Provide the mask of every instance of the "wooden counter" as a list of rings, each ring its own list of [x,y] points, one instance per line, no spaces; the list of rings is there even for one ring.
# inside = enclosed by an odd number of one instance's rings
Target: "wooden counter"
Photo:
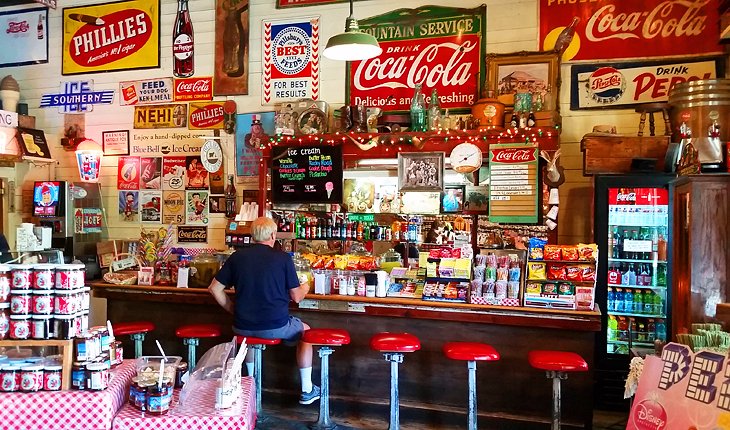
[[[551,386],[544,373],[530,368],[527,353],[533,349],[555,349],[573,351],[583,356],[592,368],[596,332],[600,331],[600,313],[445,303],[410,299],[309,295],[298,306],[293,304],[291,312],[313,327],[334,327],[349,330],[352,344],[336,349],[330,360],[330,376],[334,410],[347,408],[349,413],[359,414],[376,404],[387,417],[389,367],[380,354],[369,349],[369,338],[380,331],[409,332],[421,339],[422,349],[406,356],[400,370],[400,390],[402,414],[417,413],[435,423],[444,423],[455,414],[466,414],[467,364],[446,359],[441,350],[446,341],[474,341],[490,343],[500,354],[501,360],[491,363],[480,363],[478,367],[478,386],[480,425],[489,428],[545,428],[550,412]],[[186,355],[182,342],[173,336],[177,326],[196,322],[221,324],[225,329],[223,340],[231,336],[232,316],[222,311],[205,289],[179,289],[172,287],[121,286],[98,283],[91,285],[95,297],[108,298],[108,315],[112,322],[148,319],[158,326],[145,342],[145,353],[155,353],[154,339],[159,339],[168,354]],[[265,402],[281,402],[285,405],[295,401],[299,380],[293,348],[275,346],[264,352],[264,378]],[[563,428],[590,428],[593,404],[593,371],[587,373],[572,375],[563,383]],[[314,382],[319,383],[319,359],[314,355]],[[201,340],[200,353],[223,339],[212,341]],[[133,348],[127,339],[121,339],[129,352]]]

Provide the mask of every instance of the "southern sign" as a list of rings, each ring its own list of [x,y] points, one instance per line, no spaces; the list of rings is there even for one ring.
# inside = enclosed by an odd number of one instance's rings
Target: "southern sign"
[[[222,129],[224,126],[225,113],[224,115],[224,102],[211,101],[209,102],[202,102],[190,103],[189,106],[188,128],[193,130],[208,129]]]
[[[296,100],[304,98],[316,100],[319,98],[319,17],[311,17],[281,21],[263,20],[262,33],[263,44],[262,48],[263,56],[262,105],[272,104],[283,101]]]
[[[437,91],[441,108],[468,110],[479,97],[480,89],[480,76],[485,77],[485,47],[482,36],[486,34],[486,5],[471,10],[434,6],[426,6],[416,9],[403,9],[359,21],[361,30],[376,37],[384,51],[380,56],[364,61],[347,62],[349,104],[379,107],[386,111],[409,111],[415,84],[419,83],[430,92],[433,88]]]
[[[130,151],[130,155],[153,156],[180,156],[184,159],[186,155],[199,155],[203,144],[206,138],[210,137],[209,132],[196,131],[148,130],[133,130],[131,134]],[[163,185],[165,171],[163,162]]]
[[[540,0],[539,25],[540,46],[544,50],[552,49],[559,34],[576,16],[580,19],[572,42],[563,56],[563,60],[585,60],[703,55],[724,52],[719,43],[719,0],[634,0],[630,1],[618,0],[586,1]]]
[[[708,429],[730,429],[730,369],[727,355],[709,351],[693,352],[688,346],[669,342],[664,348],[660,357],[648,355],[644,361],[643,368],[629,416],[626,429],[635,430]]]
[[[195,77],[193,78],[189,78],[175,79],[174,90],[174,101],[186,101],[211,100],[213,96],[213,77]]]
[[[571,69],[571,109],[602,108],[668,101],[669,90],[676,84],[694,80],[715,78],[717,74],[717,62],[713,60],[702,61],[646,62],[573,65]]]
[[[160,63],[159,52],[159,0],[127,0],[80,7],[68,7],[63,9],[63,35],[62,74],[64,75],[159,67]]]
[[[134,119],[134,129],[164,128],[182,128],[187,126],[187,104],[168,104],[166,105],[135,106]]]
[[[207,227],[201,227],[181,226],[177,226],[177,243],[207,243],[208,231]]]
[[[18,126],[18,114],[15,112],[0,110],[0,127],[11,127],[13,128]]]
[[[489,217],[490,221],[502,223],[536,223],[538,219],[538,168],[537,147],[524,144],[498,144],[489,146],[489,170],[490,174],[489,197]]]
[[[0,49],[0,67],[42,63],[48,63],[48,9],[44,8],[29,9],[0,12],[0,45],[5,49]]]
[[[338,203],[342,201],[343,172],[342,163],[342,146],[328,146],[288,147],[272,147],[272,157],[274,161],[271,188],[274,203]]]
[[[60,113],[77,113],[92,112],[94,104],[113,104],[114,90],[93,91],[93,81],[74,81],[72,82],[63,82],[60,86],[60,93],[42,95],[40,106],[41,108],[50,107],[58,107]]]
[[[172,78],[159,78],[150,80],[130,81],[120,82],[120,105],[148,105],[173,102],[173,91]]]

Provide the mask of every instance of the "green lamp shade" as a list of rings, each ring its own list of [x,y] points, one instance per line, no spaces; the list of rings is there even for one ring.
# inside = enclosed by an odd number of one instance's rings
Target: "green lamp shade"
[[[323,53],[324,56],[330,59],[344,61],[354,61],[370,59],[379,55],[382,53],[382,49],[379,45],[377,39],[371,35],[357,30],[351,30],[338,34],[330,38]]]

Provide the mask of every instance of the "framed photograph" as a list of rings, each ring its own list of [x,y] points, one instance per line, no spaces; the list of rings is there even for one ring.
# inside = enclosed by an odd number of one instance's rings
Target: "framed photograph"
[[[102,142],[103,152],[105,156],[112,156],[129,155],[129,130],[116,130],[112,131],[102,131]]]
[[[489,191],[488,186],[480,186],[466,185],[464,193],[464,211],[469,212],[482,212],[486,213],[488,209],[489,197]]]
[[[209,198],[209,213],[225,213],[225,196],[219,195],[211,195]]]
[[[558,52],[534,52],[522,51],[517,53],[505,54],[491,54],[487,56],[488,75],[486,88],[494,91],[499,101],[509,106],[515,106],[515,95],[519,93],[530,93],[535,100],[540,95],[544,104],[543,110],[550,111],[558,109],[559,80],[559,66],[560,58]]]
[[[398,179],[399,191],[442,191],[444,186],[444,166],[445,152],[414,152],[410,153],[398,153]]]
[[[297,130],[298,134],[310,135],[313,134],[321,134],[327,131],[327,118],[324,112],[319,109],[313,108],[302,112],[297,122]]]
[[[446,186],[442,194],[441,201],[441,213],[456,213],[461,212],[464,208],[464,186]]]

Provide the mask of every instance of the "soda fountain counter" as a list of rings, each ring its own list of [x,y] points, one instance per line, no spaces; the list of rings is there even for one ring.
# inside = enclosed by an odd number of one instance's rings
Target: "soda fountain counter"
[[[497,420],[503,426],[517,425],[524,430],[550,421],[550,385],[544,374],[531,368],[527,360],[528,351],[535,349],[553,349],[573,351],[583,356],[593,370],[596,334],[601,328],[601,311],[573,311],[433,302],[411,299],[309,294],[299,305],[292,303],[291,312],[313,327],[335,327],[349,330],[352,340],[351,344],[338,349],[330,365],[334,409],[344,407],[354,411],[380,404],[386,416],[389,377],[381,355],[369,348],[370,337],[379,331],[410,332],[421,339],[422,350],[408,356],[401,368],[400,385],[401,407],[417,413],[429,413],[435,422],[445,421],[450,414],[465,414],[467,373],[462,364],[445,358],[440,348],[448,341],[472,341],[489,343],[501,354],[500,361],[479,365],[479,413]],[[192,323],[219,323],[225,328],[224,334],[220,340],[201,340],[201,352],[233,335],[229,328],[233,318],[221,310],[206,289],[147,286],[124,286],[92,282],[93,296],[107,299],[108,318],[112,321],[151,320],[157,327],[145,343],[145,351],[155,347],[150,339],[159,339],[168,354],[184,354],[183,343],[173,335],[177,326]],[[285,405],[295,393],[297,376],[293,348],[278,346],[266,349],[263,388],[267,402],[280,402]],[[593,371],[572,376],[564,383],[563,402],[572,406],[563,411],[564,428],[590,428],[592,420],[593,390]],[[121,339],[128,351],[134,350],[128,339]]]

